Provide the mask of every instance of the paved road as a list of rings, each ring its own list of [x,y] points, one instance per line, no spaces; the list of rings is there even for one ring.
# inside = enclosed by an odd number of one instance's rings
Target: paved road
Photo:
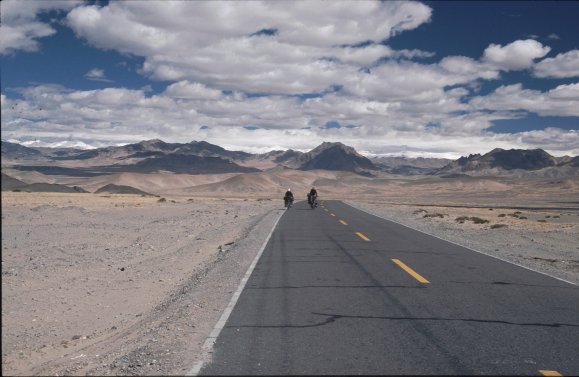
[[[358,374],[404,374],[471,375],[480,374],[537,375],[559,372],[563,375],[579,375],[579,287],[493,258],[365,213],[337,201],[325,201],[324,207],[311,211],[304,202],[298,203],[283,215],[226,324],[216,341],[212,361],[200,370],[201,375]]]

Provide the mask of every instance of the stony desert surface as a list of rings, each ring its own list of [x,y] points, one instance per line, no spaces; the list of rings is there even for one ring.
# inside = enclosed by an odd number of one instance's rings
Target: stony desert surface
[[[164,198],[114,195],[3,192],[2,197],[2,375],[71,375],[184,374],[192,367],[202,344],[230,299],[251,261],[261,247],[273,224],[283,210],[281,203],[257,199]]]
[[[417,178],[369,179],[351,174],[282,170],[263,173],[199,177],[176,175],[125,175],[81,181],[71,178],[59,178],[58,183],[80,184],[91,192],[109,182],[128,184],[160,196],[2,192],[2,372],[6,375],[181,375],[187,373],[201,356],[201,347],[283,210],[281,198],[286,187],[294,187],[298,199],[314,183],[320,191],[320,199],[342,199],[350,205],[476,250],[576,284],[579,278],[579,179],[463,179]]]

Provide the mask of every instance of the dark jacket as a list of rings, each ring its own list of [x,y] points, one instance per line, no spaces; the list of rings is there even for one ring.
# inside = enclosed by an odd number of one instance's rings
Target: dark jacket
[[[288,199],[292,200],[294,199],[293,194],[291,191],[286,191],[284,198],[284,199]]]

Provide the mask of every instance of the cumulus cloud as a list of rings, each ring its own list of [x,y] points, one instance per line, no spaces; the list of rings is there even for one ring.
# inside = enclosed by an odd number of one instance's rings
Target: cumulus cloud
[[[521,110],[535,113],[544,116],[579,116],[579,108],[577,105],[579,98],[579,82],[578,84],[560,85],[553,89],[546,92],[542,92],[537,90],[524,89],[521,84],[508,85],[499,87],[492,93],[483,97],[476,97],[469,102],[477,110],[514,111]]]
[[[559,54],[553,58],[545,58],[534,66],[533,74],[537,77],[564,78],[579,77],[579,50],[572,50],[568,52]]]
[[[85,74],[85,78],[89,79],[89,80],[105,82],[113,82],[113,80],[111,80],[105,77],[105,74],[103,69],[94,68],[89,71]]]
[[[406,149],[442,156],[488,151],[488,145],[522,148],[533,145],[542,137],[566,142],[558,147],[561,152],[570,153],[575,150],[569,131],[560,130],[531,134],[524,139],[519,135],[498,136],[487,132],[493,120],[519,117],[512,109],[528,108],[534,111],[543,111],[558,102],[559,111],[572,111],[570,104],[577,101],[578,91],[577,85],[560,86],[548,92],[529,91],[520,87],[506,87],[470,103],[463,103],[468,90],[460,87],[447,90],[438,89],[414,99],[414,103],[407,101],[388,101],[365,99],[338,92],[304,100],[289,96],[272,96],[252,97],[240,92],[222,92],[199,83],[183,81],[169,85],[165,91],[155,95],[149,95],[143,90],[117,88],[77,91],[54,85],[43,85],[20,89],[21,100],[10,99],[2,95],[3,137],[21,139],[25,136],[53,142],[68,140],[68,134],[87,143],[92,139],[99,146],[106,142],[113,144],[159,138],[169,141],[206,140],[228,148],[254,152],[290,148],[308,150],[325,141],[340,141],[359,149],[378,154],[400,152],[400,145],[406,145]],[[344,127],[334,128],[323,127],[331,119]],[[508,98],[516,102],[504,105]],[[252,130],[243,127],[251,125]]]
[[[508,70],[518,70],[530,68],[533,64],[535,59],[543,57],[550,51],[550,47],[541,45],[541,43],[531,39],[525,40],[518,40],[507,45],[503,46],[496,44],[491,44],[484,52],[482,60],[491,64],[501,69]]]
[[[32,0],[28,1],[10,0],[4,0],[1,4],[1,10],[0,15],[1,21],[0,46],[0,55],[6,55],[14,53],[21,50],[29,52],[39,50],[37,39],[50,36],[56,33],[55,29],[47,23],[38,20],[39,14],[53,10],[60,10],[65,11],[71,9],[80,4],[80,1],[52,1]]]
[[[339,82],[341,78],[371,64],[384,57],[400,56],[409,58],[430,56],[429,52],[404,50],[398,53],[379,43],[400,32],[413,29],[430,20],[432,9],[418,2],[388,2],[368,1],[356,3],[355,7],[348,1],[316,2],[278,1],[272,2],[179,2],[115,2],[103,7],[91,5],[76,8],[67,15],[68,23],[77,35],[97,47],[145,57],[141,73],[157,80],[181,81],[185,80],[207,84],[220,89],[283,94],[296,94],[318,92]]]

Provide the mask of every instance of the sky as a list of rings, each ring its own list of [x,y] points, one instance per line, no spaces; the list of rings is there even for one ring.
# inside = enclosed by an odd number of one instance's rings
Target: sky
[[[156,139],[178,143],[204,140],[228,149],[259,153],[281,149],[310,150],[324,141],[341,142],[366,155],[455,158],[498,148],[543,149],[556,156],[579,154],[579,2],[503,1],[274,1],[32,1],[4,0],[0,2],[1,114],[1,139],[30,146],[93,148]]]

